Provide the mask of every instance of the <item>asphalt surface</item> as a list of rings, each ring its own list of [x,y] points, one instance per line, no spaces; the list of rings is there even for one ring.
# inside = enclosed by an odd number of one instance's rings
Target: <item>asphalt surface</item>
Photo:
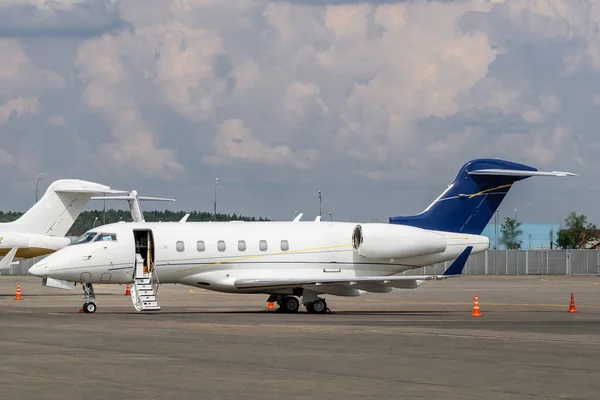
[[[123,286],[97,286],[98,310],[95,314],[77,313],[83,302],[80,290],[72,291],[44,288],[37,278],[0,277],[0,398],[13,399],[250,399],[362,399],[371,398],[416,399],[596,399],[600,388],[600,277],[532,277],[467,277],[427,283],[417,290],[400,290],[387,294],[369,294],[356,298],[327,297],[332,314],[282,314],[266,309],[266,296],[221,294],[175,285],[161,286],[158,296],[163,311],[150,314],[136,313]],[[473,298],[477,293],[483,317],[472,318]],[[571,292],[575,294],[576,313],[568,313]],[[17,283],[21,284],[22,301],[13,300]]]

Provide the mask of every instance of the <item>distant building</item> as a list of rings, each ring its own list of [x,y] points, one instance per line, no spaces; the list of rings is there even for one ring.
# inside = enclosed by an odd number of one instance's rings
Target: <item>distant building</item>
[[[521,243],[521,249],[545,249],[556,248],[556,242],[558,233],[560,230],[560,224],[522,224],[519,228],[523,233],[517,238]],[[506,247],[501,244],[502,233],[501,228],[501,224],[496,225],[492,223],[485,228],[482,234],[490,239],[490,249],[506,249]]]

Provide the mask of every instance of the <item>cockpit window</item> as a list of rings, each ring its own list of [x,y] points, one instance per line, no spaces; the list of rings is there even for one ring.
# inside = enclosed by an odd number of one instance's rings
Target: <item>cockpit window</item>
[[[86,232],[78,238],[72,243],[73,245],[76,244],[88,243],[92,241],[98,234],[98,232]]]
[[[116,236],[115,234],[107,233],[100,233],[94,240],[94,242],[101,241],[116,241]]]

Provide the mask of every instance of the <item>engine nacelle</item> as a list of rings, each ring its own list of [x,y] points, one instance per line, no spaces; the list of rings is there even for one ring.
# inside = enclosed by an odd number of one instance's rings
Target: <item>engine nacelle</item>
[[[25,248],[29,247],[29,237],[25,235],[21,235],[13,232],[0,232],[0,249],[10,249],[14,247]]]
[[[21,249],[28,248],[35,248],[53,250],[58,250],[70,244],[70,239],[65,237],[61,237],[45,235],[29,234],[21,234],[13,232],[0,232],[0,249],[10,249],[16,247]]]
[[[31,235],[29,239],[29,246],[32,248],[38,248],[52,250],[56,251],[61,249],[71,244],[71,240],[66,237],[53,236],[45,235]]]
[[[400,225],[384,224],[365,224],[356,226],[352,234],[352,244],[357,254],[370,259],[399,259],[430,254],[439,253],[445,251],[447,246],[447,239],[444,235],[437,233],[414,227]]]

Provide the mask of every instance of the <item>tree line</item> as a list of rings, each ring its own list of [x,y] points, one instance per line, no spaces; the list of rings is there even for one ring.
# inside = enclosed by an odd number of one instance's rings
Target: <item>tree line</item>
[[[173,222],[181,220],[188,212],[190,215],[187,221],[194,222],[223,221],[268,221],[268,219],[261,217],[258,218],[239,215],[235,213],[231,214],[216,213],[216,219],[214,214],[209,212],[193,211],[189,212],[181,211],[144,211],[144,219],[148,222]],[[99,210],[85,211],[81,213],[66,236],[79,236],[85,232],[97,226],[123,221],[128,222],[132,221],[130,210],[107,209],[106,212]],[[19,218],[24,213],[20,212],[6,212],[0,211],[0,222],[11,222]]]
[[[560,249],[583,249],[588,247],[596,241],[600,241],[600,232],[597,231],[596,225],[587,221],[587,216],[581,214],[579,215],[575,212],[571,212],[565,219],[565,229],[561,229],[557,234],[556,242],[550,242],[550,247]],[[500,243],[508,249],[521,249],[522,242],[519,238],[522,233],[521,224],[514,218],[507,217],[501,227],[501,234]]]

